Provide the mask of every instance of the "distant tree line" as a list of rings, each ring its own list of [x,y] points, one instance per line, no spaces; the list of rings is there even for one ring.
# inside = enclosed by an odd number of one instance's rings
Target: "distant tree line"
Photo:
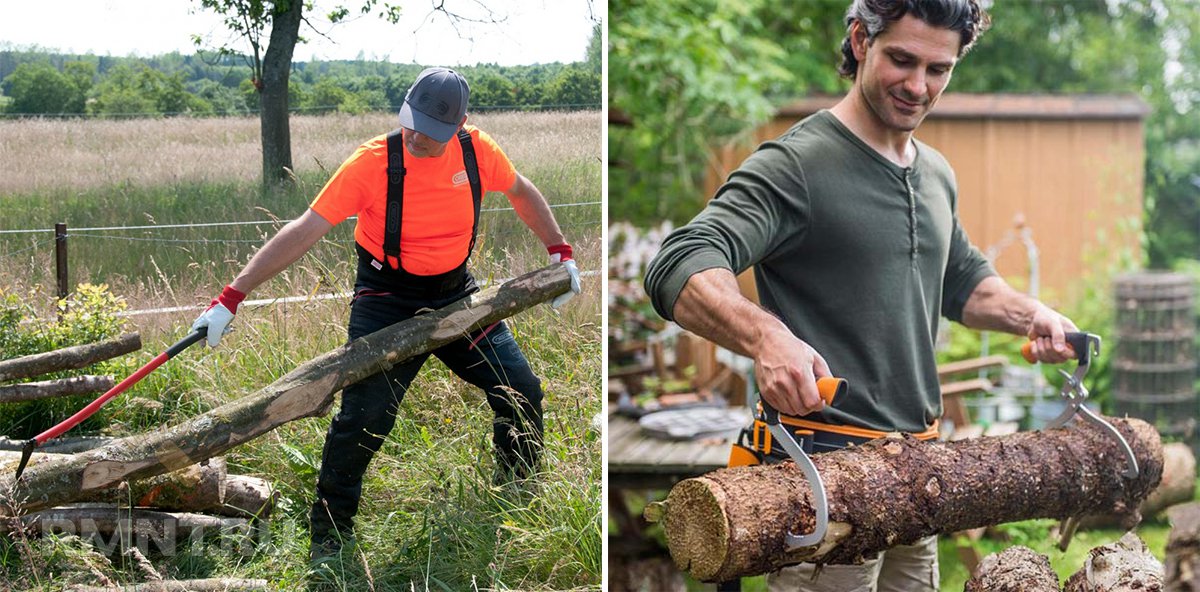
[[[0,50],[0,112],[11,115],[70,115],[108,117],[159,115],[232,115],[256,112],[259,102],[249,71],[239,57],[173,53],[147,58],[60,54],[34,50]],[[486,64],[458,68],[472,85],[472,109],[599,109],[601,100],[600,46],[598,38],[589,49],[587,59],[581,62],[506,66]],[[294,111],[355,113],[395,109],[402,103],[406,90],[424,66],[360,60],[297,62],[289,81],[289,104]]]

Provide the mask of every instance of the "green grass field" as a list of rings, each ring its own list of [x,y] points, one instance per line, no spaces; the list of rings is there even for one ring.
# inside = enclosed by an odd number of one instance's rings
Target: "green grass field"
[[[492,486],[491,415],[479,391],[457,379],[437,361],[428,363],[403,402],[397,424],[368,471],[358,523],[358,552],[319,577],[323,590],[598,589],[601,571],[601,436],[592,419],[599,413],[602,378],[600,277],[584,277],[584,293],[557,312],[541,305],[508,321],[545,388],[546,461],[535,488],[521,497]],[[65,220],[72,228],[279,219],[299,215],[333,169],[360,142],[394,126],[394,113],[355,117],[295,117],[292,126],[298,190],[264,195],[258,190],[255,120],[163,120],[112,122],[71,122],[73,138],[62,160],[29,158],[24,152],[61,122],[0,122],[4,156],[0,160],[2,229],[46,228]],[[175,423],[257,390],[300,364],[345,342],[346,299],[313,299],[305,302],[242,307],[232,333],[218,349],[191,348],[152,374],[72,433],[135,434]],[[196,305],[192,311],[123,317],[123,329],[141,331],[145,348],[108,366],[116,374],[130,372],[184,334],[200,309],[234,275],[275,226],[81,232],[69,238],[72,282],[105,282],[130,310]],[[232,472],[268,478],[283,496],[256,542],[227,536],[149,558],[155,570],[168,578],[265,578],[281,590],[301,589],[315,580],[307,565],[307,518],[329,417],[290,423],[226,454]],[[522,173],[539,186],[553,204],[601,201],[600,116],[595,113],[488,114],[473,121],[496,137]],[[96,553],[73,537],[30,539],[0,539],[0,589],[58,590],[68,583],[143,582],[149,576],[129,555]],[[53,244],[42,243],[48,236],[0,235],[0,296],[13,295],[39,331],[53,325]],[[252,299],[348,291],[353,281],[351,223],[345,223],[291,269],[254,292]],[[486,213],[472,267],[478,278],[504,279],[545,265],[545,250],[510,210]],[[600,205],[555,208],[582,270],[600,269]],[[26,438],[91,400],[80,397],[46,404],[16,404],[0,410],[0,433]],[[491,195],[484,208],[508,207],[502,195]],[[83,158],[87,146],[107,152]]]

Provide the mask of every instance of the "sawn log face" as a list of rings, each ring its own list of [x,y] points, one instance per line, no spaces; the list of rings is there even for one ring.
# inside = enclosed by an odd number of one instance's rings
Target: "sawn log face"
[[[15,485],[12,473],[0,475],[0,492],[11,492],[11,503],[0,505],[0,516],[15,508],[28,512],[56,506],[81,498],[85,492],[112,486],[124,480],[142,478],[178,469],[222,453],[290,421],[322,414],[332,403],[334,394],[342,388],[412,357],[449,343],[475,328],[496,322],[570,290],[570,277],[564,267],[555,265],[534,271],[439,309],[391,326],[308,361],[265,388],[182,423],[144,435],[129,437],[85,453],[52,458],[30,467]]]
[[[677,565],[702,581],[719,581],[765,573],[803,561],[840,564],[857,563],[895,545],[912,543],[925,536],[1035,518],[1062,518],[1100,513],[1118,513],[1135,523],[1138,505],[1160,481],[1163,460],[1161,440],[1153,427],[1137,419],[1110,419],[1130,443],[1142,471],[1136,480],[1121,477],[1125,461],[1116,442],[1089,424],[1076,422],[1069,428],[955,442],[920,442],[911,437],[879,439],[860,446],[813,456],[826,485],[832,533],[836,527],[850,532],[836,542],[828,535],[823,546],[787,552],[783,534],[811,532],[815,520],[808,483],[793,463],[724,469],[677,484],[667,499],[664,521],[670,551]]]

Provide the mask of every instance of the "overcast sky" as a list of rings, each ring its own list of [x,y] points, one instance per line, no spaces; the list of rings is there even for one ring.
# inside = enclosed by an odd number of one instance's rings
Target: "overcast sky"
[[[457,31],[444,14],[430,12],[440,0],[392,0],[404,7],[401,23],[393,25],[373,15],[357,16],[362,0],[318,0],[317,9],[308,15],[324,36],[302,24],[301,34],[308,42],[297,46],[293,61],[366,58],[427,65],[473,65],[481,62],[512,65],[583,60],[594,23],[604,15],[605,0],[495,0],[480,2],[473,0],[445,0],[446,8],[473,19],[488,19],[485,4],[499,23],[458,22]],[[0,0],[0,46],[37,47],[61,52],[119,56],[135,55],[144,57],[174,51],[193,54],[192,35],[209,38],[209,48],[230,40],[220,18],[199,8],[199,0]],[[332,26],[322,17],[331,6],[341,4],[350,8],[354,14],[351,21]],[[238,45],[239,49],[248,53],[249,45]]]

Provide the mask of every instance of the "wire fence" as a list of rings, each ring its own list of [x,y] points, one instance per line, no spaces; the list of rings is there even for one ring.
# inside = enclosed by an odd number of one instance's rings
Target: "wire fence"
[[[239,266],[252,251],[247,251],[246,245],[264,245],[268,238],[268,231],[256,230],[264,225],[279,228],[295,219],[275,219],[264,220],[116,226],[69,227],[60,223],[49,229],[16,229],[0,230],[0,262],[5,260],[9,273],[35,281],[52,280],[61,299],[71,291],[70,275],[81,274],[85,277],[110,277],[114,272],[124,277],[156,276],[162,279],[188,274],[191,270]],[[523,249],[536,236],[513,216],[481,223],[479,236],[486,239],[495,253],[505,253],[511,248]],[[596,229],[603,225],[602,214],[587,208],[601,208],[602,200],[550,204],[551,208],[577,210],[577,216],[560,216],[559,226],[567,236],[591,236],[587,231],[574,232],[570,229],[587,228]],[[350,231],[344,227],[329,238],[339,245],[342,238],[350,238]],[[512,207],[481,209],[481,213],[516,212]],[[229,236],[210,236],[222,228],[230,228]],[[69,259],[81,258],[78,270],[67,264]],[[249,235],[238,228],[256,228]],[[326,261],[329,254],[322,251],[318,258]],[[40,263],[45,255],[50,255],[48,262]],[[84,240],[81,247],[74,243]],[[20,266],[29,268],[18,272]]]

